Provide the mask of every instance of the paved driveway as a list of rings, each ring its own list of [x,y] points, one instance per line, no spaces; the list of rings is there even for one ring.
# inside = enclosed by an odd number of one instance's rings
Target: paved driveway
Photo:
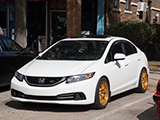
[[[149,87],[146,93],[142,94],[140,93],[135,93],[132,91],[127,92],[119,95],[112,98],[108,105],[105,109],[99,110],[93,109],[88,106],[71,106],[61,105],[39,104],[22,104],[18,102],[15,102],[10,99],[10,92],[7,90],[1,90],[0,95],[0,120],[156,120],[160,119],[157,116],[156,111],[156,107],[153,101],[152,97],[155,92],[156,85],[158,80],[160,77],[160,72],[156,71],[150,71]]]

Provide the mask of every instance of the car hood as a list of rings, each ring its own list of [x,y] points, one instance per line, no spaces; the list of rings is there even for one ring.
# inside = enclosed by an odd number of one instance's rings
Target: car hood
[[[37,77],[35,76],[52,77],[57,77],[64,76],[75,75],[83,73],[86,69],[96,62],[97,61],[61,61],[45,60],[34,60],[24,66],[20,69],[17,71],[27,76],[33,76]],[[93,72],[95,71],[91,71],[89,72]]]

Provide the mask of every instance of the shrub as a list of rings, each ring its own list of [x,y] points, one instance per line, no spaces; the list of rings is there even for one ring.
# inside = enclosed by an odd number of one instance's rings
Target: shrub
[[[134,22],[128,21],[126,22],[119,22],[109,25],[106,29],[106,34],[112,35],[113,36],[117,36],[124,37],[130,40],[143,51],[144,51],[147,56],[149,60],[160,60],[160,55],[157,53],[160,53],[160,25],[154,24],[149,24],[141,22]]]

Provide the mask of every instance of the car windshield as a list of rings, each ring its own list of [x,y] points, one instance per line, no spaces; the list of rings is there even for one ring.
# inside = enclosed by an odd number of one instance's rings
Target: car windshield
[[[45,53],[40,57],[36,58],[38,59],[53,60],[96,60],[100,59],[104,52],[108,43],[107,41],[89,41],[84,40],[82,41],[76,40],[78,41],[62,41],[58,43],[52,47]]]
[[[23,49],[21,46],[14,41],[8,38],[2,37],[1,39],[9,51],[22,51]]]

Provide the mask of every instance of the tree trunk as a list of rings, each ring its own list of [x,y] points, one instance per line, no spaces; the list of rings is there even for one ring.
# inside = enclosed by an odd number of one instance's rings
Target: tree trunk
[[[26,25],[26,8],[27,0],[15,0],[15,41],[19,43],[23,48],[25,48],[27,43],[27,39],[25,38],[27,38]]]
[[[67,37],[69,37],[80,36],[81,34],[81,4],[82,0],[67,0],[67,4],[66,2],[67,6]]]

